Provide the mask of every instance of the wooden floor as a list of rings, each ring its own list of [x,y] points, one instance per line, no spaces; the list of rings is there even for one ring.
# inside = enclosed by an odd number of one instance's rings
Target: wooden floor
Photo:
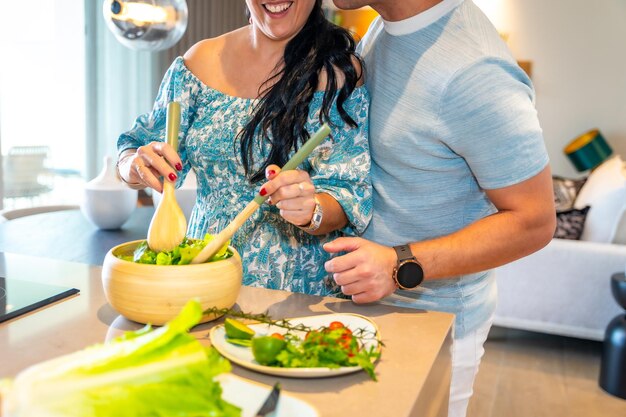
[[[626,400],[611,396],[598,387],[598,381],[602,343],[583,340],[493,327],[485,346],[486,350],[474,388],[474,395],[470,402],[467,417],[626,417]]]

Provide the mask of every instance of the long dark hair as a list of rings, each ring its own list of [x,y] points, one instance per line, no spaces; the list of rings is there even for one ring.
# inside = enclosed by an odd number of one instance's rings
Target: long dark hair
[[[309,105],[319,85],[319,73],[324,70],[327,78],[319,120],[331,122],[329,116],[335,95],[337,108],[342,119],[351,127],[356,127],[357,123],[344,111],[343,104],[355,88],[361,76],[361,71],[357,67],[353,59],[362,64],[361,60],[355,53],[355,42],[348,31],[329,22],[324,15],[321,5],[322,0],[316,0],[315,5],[306,23],[299,33],[287,43],[282,61],[277,66],[281,69],[261,85],[259,102],[255,106],[252,118],[240,133],[240,151],[245,172],[251,184],[265,178],[265,169],[269,164],[284,165],[291,150],[295,150],[310,137],[305,128],[309,113]],[[266,160],[255,171],[253,154],[256,132],[260,132],[262,142],[269,142],[270,150]],[[338,92],[338,74],[340,74],[343,84]]]

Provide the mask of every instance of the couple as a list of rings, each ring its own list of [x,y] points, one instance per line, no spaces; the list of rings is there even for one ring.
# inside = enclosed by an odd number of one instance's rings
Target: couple
[[[160,178],[178,183],[191,168],[198,176],[198,201],[190,219],[189,236],[197,237],[220,231],[258,192],[271,198],[234,237],[232,243],[242,254],[246,284],[324,295],[344,294],[359,304],[376,301],[414,308],[448,311],[456,314],[449,416],[464,416],[495,307],[496,288],[492,269],[538,250],[551,239],[555,223],[550,170],[533,101],[534,93],[529,79],[517,66],[493,27],[470,0],[333,0],[340,9],[370,5],[380,14],[356,49],[349,34],[325,21],[320,0],[246,0],[250,15],[250,25],[220,37],[200,42],[170,66],[161,87],[152,113],[139,117],[134,127],[118,139],[120,175],[128,184],[161,190]],[[322,122],[328,121],[333,131],[298,170],[281,173],[279,168]],[[182,113],[178,155],[163,142],[167,102],[180,101]]]

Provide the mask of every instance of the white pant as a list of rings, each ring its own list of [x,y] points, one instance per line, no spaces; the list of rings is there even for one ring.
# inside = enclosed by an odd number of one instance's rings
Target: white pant
[[[483,345],[486,340],[493,321],[493,317],[476,330],[467,334],[462,338],[454,340],[452,346],[452,370],[448,417],[465,417],[470,398],[473,392],[473,383],[478,370],[481,359],[484,353]]]

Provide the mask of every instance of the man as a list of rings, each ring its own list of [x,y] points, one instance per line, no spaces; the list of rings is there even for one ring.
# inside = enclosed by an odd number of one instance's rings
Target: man
[[[327,262],[326,267],[342,290],[358,304],[376,301],[421,309],[448,311],[456,314],[449,416],[464,416],[495,307],[496,292],[493,268],[525,256],[545,246],[551,239],[556,224],[548,159],[534,105],[534,93],[530,80],[520,68],[489,21],[470,0],[333,0],[337,7],[351,9],[369,5],[381,15],[371,26],[358,47],[365,62],[366,83],[371,95],[370,122],[370,141],[374,195],[373,218],[364,238],[340,238],[324,246],[331,253],[348,252]]]

